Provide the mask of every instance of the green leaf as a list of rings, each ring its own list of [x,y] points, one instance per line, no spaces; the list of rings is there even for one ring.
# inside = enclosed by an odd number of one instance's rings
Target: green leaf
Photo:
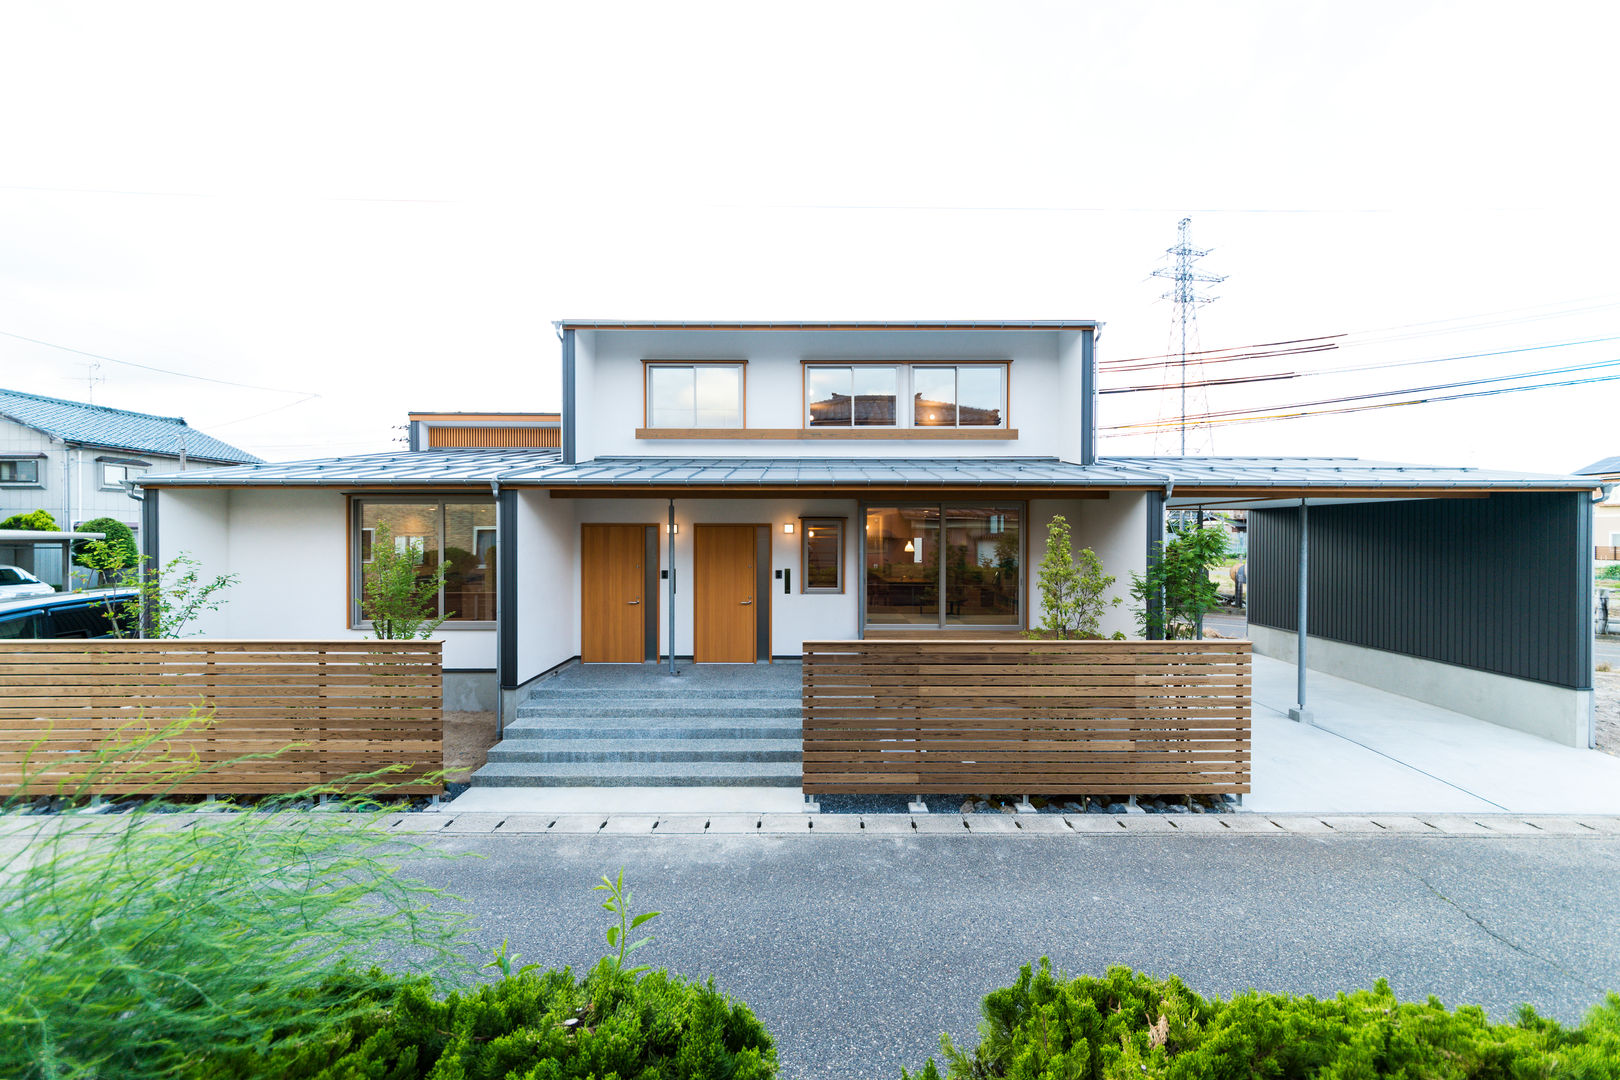
[[[653,918],[661,914],[660,912],[648,912],[637,916],[630,922],[630,929],[634,929]]]

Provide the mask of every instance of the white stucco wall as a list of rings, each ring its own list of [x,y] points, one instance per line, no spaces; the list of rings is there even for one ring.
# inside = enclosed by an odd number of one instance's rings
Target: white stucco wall
[[[515,560],[516,582],[518,637],[518,669],[514,679],[520,684],[579,654],[580,624],[578,529],[575,516],[575,500],[550,498],[546,492],[521,490],[517,494],[517,552]]]
[[[739,332],[576,331],[576,392],[579,404],[578,460],[605,455],[686,454],[708,456],[776,455],[842,457],[880,455],[913,457],[1059,456],[1078,444],[1078,412],[1066,416],[1058,362],[1058,331],[862,332],[767,331]],[[1019,439],[882,441],[821,439],[756,441],[636,440],[634,430],[644,424],[643,359],[747,360],[745,412],[747,428],[803,428],[802,360],[891,359],[906,361],[1011,360],[1008,425],[1019,432]]]
[[[1135,638],[1138,634],[1129,596],[1131,573],[1144,574],[1146,567],[1147,496],[1136,492],[1110,492],[1107,500],[1031,500],[1027,572],[1030,582],[1030,625],[1038,625],[1041,612],[1039,589],[1036,584],[1040,561],[1045,557],[1048,528],[1052,515],[1062,513],[1070,527],[1072,551],[1090,547],[1101,560],[1104,573],[1117,579],[1109,594],[1120,598],[1120,604],[1109,608],[1100,623],[1104,637],[1118,631]]]
[[[1381,650],[1362,647],[1311,635],[1307,640],[1307,668],[1360,683],[1574,747],[1587,748],[1593,705],[1593,692],[1576,690]],[[1256,653],[1295,663],[1298,654],[1296,633],[1250,623],[1249,632]]]
[[[301,489],[233,489],[229,491],[165,488],[159,496],[159,557],[165,562],[181,551],[192,551],[209,574],[236,573],[240,579],[227,593],[223,610],[205,624],[209,636],[240,638],[338,639],[367,637],[368,632],[348,626],[348,610],[354,590],[350,580],[345,495],[335,491]],[[493,670],[495,666],[495,631],[491,629],[458,629],[446,623],[434,637],[444,642],[444,665],[447,670]]]

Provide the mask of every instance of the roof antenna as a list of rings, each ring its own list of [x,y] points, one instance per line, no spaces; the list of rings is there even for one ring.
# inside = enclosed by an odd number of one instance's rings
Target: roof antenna
[[[81,365],[87,369],[84,377],[87,384],[86,399],[87,404],[94,404],[93,396],[95,387],[99,384],[103,383],[107,380],[99,374],[102,365],[98,362],[85,362]]]

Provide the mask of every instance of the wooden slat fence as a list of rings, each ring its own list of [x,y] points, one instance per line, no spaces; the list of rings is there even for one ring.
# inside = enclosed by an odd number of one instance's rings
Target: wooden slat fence
[[[806,793],[1147,794],[1172,795],[1247,793],[1250,789],[1251,705],[1251,644],[1246,641],[1054,641],[869,640],[806,642],[803,660],[803,788]]]
[[[0,795],[20,790],[27,758],[28,794],[50,794],[82,784],[99,749],[184,719],[194,710],[214,720],[140,752],[118,753],[115,767],[99,766],[84,793],[116,794],[150,790],[155,758],[183,759],[190,755],[206,769],[169,790],[184,794],[258,794],[294,792],[391,766],[402,766],[384,780],[395,793],[438,792],[440,785],[423,778],[443,769],[442,643],[417,641],[75,640],[0,640]],[[281,752],[272,758],[237,760]]]

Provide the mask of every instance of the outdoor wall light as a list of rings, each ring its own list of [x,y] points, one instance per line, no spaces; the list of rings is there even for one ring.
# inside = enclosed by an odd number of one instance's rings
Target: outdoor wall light
[[[791,522],[785,522],[782,527],[784,534],[793,534],[795,531],[795,523]]]
[[[677,523],[669,523],[666,527],[666,533],[670,535],[678,534],[679,531],[679,527]]]

